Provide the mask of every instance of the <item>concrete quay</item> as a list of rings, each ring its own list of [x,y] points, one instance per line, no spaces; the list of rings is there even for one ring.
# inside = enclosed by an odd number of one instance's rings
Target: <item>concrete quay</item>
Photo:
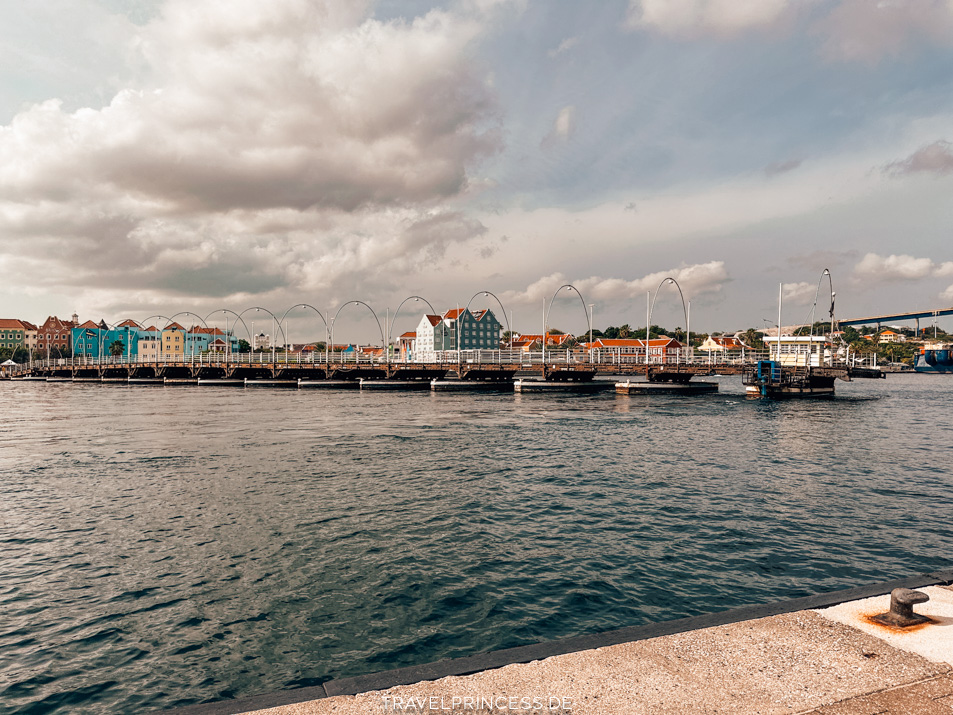
[[[320,686],[227,702],[197,705],[170,711],[176,715],[219,715],[239,713],[262,715],[365,715],[369,713],[565,713],[588,715],[679,713],[787,713],[803,715],[923,715],[953,712],[953,570],[787,601],[504,650],[381,673],[329,681]],[[892,589],[912,588],[927,594],[930,600],[916,606],[916,612],[931,619],[926,623],[905,629],[880,625],[869,618],[888,610]]]

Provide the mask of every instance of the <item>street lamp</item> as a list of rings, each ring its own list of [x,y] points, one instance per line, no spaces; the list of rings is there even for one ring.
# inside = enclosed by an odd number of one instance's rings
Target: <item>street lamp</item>
[[[652,315],[659,291],[663,285],[674,284],[678,290],[682,304],[683,310],[683,314],[686,324],[686,334],[689,336],[687,342],[690,342],[690,331],[689,316],[684,297],[680,286],[676,280],[670,276],[661,281],[655,292],[647,316],[646,341],[646,365],[649,365],[649,346],[651,322]],[[664,362],[664,353],[661,360]]]
[[[507,317],[505,308],[499,298],[492,292],[485,290],[481,290],[474,294],[467,303],[464,313],[468,311],[473,299],[481,295],[484,297],[488,297],[492,296],[500,306],[507,329],[508,332],[512,333],[509,319]],[[458,357],[459,359],[459,349],[461,341],[460,325],[460,321],[462,314],[458,314],[457,319],[457,337]]]
[[[586,306],[585,300],[579,290],[571,284],[565,284],[556,289],[550,302],[549,307],[545,312],[544,321],[544,330],[542,342],[542,361],[545,366],[545,348],[548,329],[548,316],[554,302],[560,290],[564,289],[575,291],[581,302],[585,314],[589,323],[590,332],[591,334],[592,324]],[[545,374],[545,367],[544,368],[544,376]]]
[[[815,312],[820,286],[823,280],[824,276],[828,277],[829,282],[831,302],[829,312],[832,349],[831,356],[831,363],[833,363],[833,335],[836,330],[835,324],[834,309],[835,298],[836,294],[833,289],[831,273],[829,269],[825,268],[819,279],[812,308],[810,322],[810,337],[811,341],[809,351],[813,350],[813,334],[815,318]]]
[[[357,300],[352,300],[341,305],[336,312],[330,323],[330,337],[331,347],[333,347],[333,328],[338,316],[343,309],[345,307],[349,305],[363,305],[370,311],[378,326],[382,341],[382,348],[386,351],[384,331],[375,312],[368,304],[363,301]]]
[[[286,310],[279,321],[279,327],[291,311],[299,307],[310,308],[322,319],[326,327],[326,335],[327,337],[328,323],[324,315],[318,309],[311,305],[299,303]],[[252,324],[254,329],[254,321]]]
[[[406,302],[412,299],[416,302],[422,301],[426,303],[430,309],[432,314],[436,315],[436,311],[430,302],[418,295],[412,295],[402,300],[398,307],[392,320],[388,321],[387,340],[388,364],[389,362],[389,348],[391,344],[393,326],[398,316],[401,309]],[[442,318],[441,320],[442,331],[445,330]]]
[[[592,363],[592,358],[593,350],[592,346],[593,340],[593,314],[594,304],[589,304],[589,362]]]

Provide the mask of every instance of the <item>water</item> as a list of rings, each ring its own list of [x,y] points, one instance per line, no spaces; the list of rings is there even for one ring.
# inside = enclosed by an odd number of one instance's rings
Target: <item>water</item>
[[[816,593],[953,566],[953,479],[948,468],[953,440],[953,380],[941,376],[895,375],[884,381],[839,382],[835,400],[775,402],[745,399],[739,378],[722,378],[722,393],[689,399],[638,396],[476,395],[26,383],[0,383],[5,410],[0,429],[0,713],[123,713],[250,695],[500,648]]]

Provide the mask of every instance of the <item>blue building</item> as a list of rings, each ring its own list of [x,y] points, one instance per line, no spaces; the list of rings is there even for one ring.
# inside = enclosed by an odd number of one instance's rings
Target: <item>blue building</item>
[[[71,330],[74,357],[88,357],[97,358],[102,355],[111,356],[110,347],[118,341],[123,344],[123,351],[120,357],[127,358],[134,358],[138,353],[139,328],[133,321],[128,320],[110,329],[103,321],[98,325],[90,320]]]
[[[232,329],[227,333],[219,328],[205,328],[194,326],[186,332],[184,353],[186,356],[193,355],[199,355],[217,349],[221,352],[223,343],[227,343],[230,352],[235,353],[239,352],[239,342]]]

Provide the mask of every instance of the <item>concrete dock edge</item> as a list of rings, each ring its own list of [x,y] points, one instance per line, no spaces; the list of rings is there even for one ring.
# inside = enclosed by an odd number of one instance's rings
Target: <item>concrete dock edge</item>
[[[953,569],[931,572],[915,576],[766,604],[752,605],[715,613],[629,627],[593,634],[527,645],[352,677],[331,680],[320,685],[231,700],[197,704],[159,712],[169,715],[230,715],[342,695],[353,695],[452,676],[460,676],[570,653],[692,631],[805,610],[824,608],[888,593],[897,588],[917,589],[928,586],[953,584]]]

